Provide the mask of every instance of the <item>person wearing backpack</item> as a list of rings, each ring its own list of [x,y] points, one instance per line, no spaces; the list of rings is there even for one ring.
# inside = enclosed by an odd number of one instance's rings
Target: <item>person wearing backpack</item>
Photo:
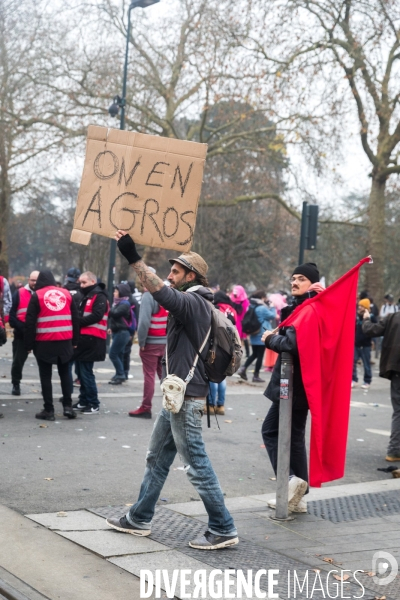
[[[131,308],[130,299],[131,294],[129,285],[125,283],[121,283],[115,287],[113,293],[114,297],[113,304],[109,313],[109,324],[108,322],[109,331],[112,335],[112,342],[109,353],[109,357],[114,366],[116,373],[108,383],[112,385],[121,385],[126,379],[124,368],[124,357],[125,349],[136,329],[136,322],[133,309]]]
[[[123,231],[118,231],[116,237],[121,254],[126,258],[137,274],[142,284],[152,295],[159,305],[169,311],[167,334],[166,355],[163,365],[163,380],[179,380],[186,383],[181,392],[182,405],[173,412],[165,407],[159,412],[153,428],[146,457],[146,466],[138,500],[124,517],[107,518],[108,525],[118,531],[138,536],[147,536],[151,534],[151,524],[157,502],[175,456],[179,453],[187,476],[198,492],[208,513],[208,524],[206,532],[189,543],[192,548],[203,550],[213,550],[235,545],[239,543],[233,519],[226,506],[221,488],[206,451],[202,435],[202,423],[203,409],[208,389],[205,362],[198,360],[198,351],[203,358],[208,354],[212,324],[218,320],[213,317],[213,297],[206,278],[208,267],[202,257],[191,251],[169,260],[172,269],[168,277],[169,286],[146,266],[141,258],[131,237]]]
[[[218,415],[224,415],[225,411],[224,406],[225,402],[226,386],[227,388],[226,377],[219,383],[209,381],[208,405],[212,411]],[[238,315],[229,296],[222,291],[217,291],[214,295],[214,305],[236,326]]]
[[[107,324],[109,305],[104,283],[97,283],[97,276],[88,271],[79,276],[80,291],[72,299],[78,298],[78,304],[80,335],[77,347],[74,352],[75,369],[80,383],[80,390],[78,402],[73,405],[74,410],[77,410],[86,415],[99,414],[100,403],[95,377],[93,370],[94,362],[104,361],[106,357]]]
[[[261,339],[264,331],[272,329],[270,320],[276,318],[276,309],[271,305],[267,307],[266,300],[266,292],[263,290],[258,290],[251,295],[249,308],[243,320],[242,325],[243,331],[250,334],[250,341],[252,349],[252,353],[247,359],[243,367],[241,367],[237,373],[242,379],[247,380],[247,375],[246,371],[252,362],[256,360],[254,375],[252,381],[261,383],[265,381],[259,377],[259,373],[262,366],[262,362],[265,350],[265,346]]]

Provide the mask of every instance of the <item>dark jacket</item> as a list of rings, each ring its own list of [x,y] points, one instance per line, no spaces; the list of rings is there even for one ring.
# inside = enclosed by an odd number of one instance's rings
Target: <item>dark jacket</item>
[[[113,334],[123,330],[128,330],[131,317],[131,312],[130,310],[131,304],[130,300],[131,296],[130,288],[128,284],[120,284],[116,286],[119,292],[121,300],[119,303],[110,308],[108,326],[111,330]],[[122,300],[122,298],[126,298],[126,300]]]
[[[79,283],[77,282],[70,282],[68,280],[64,286],[64,289],[67,289],[70,293],[73,299],[78,307],[80,303],[83,298],[82,288],[81,288]]]
[[[129,329],[129,323],[131,314],[130,311],[130,304],[128,300],[122,300],[120,303],[110,308],[108,323],[108,327],[111,329],[112,333],[116,333],[120,331]]]
[[[265,343],[266,347],[278,353],[278,357],[273,370],[270,381],[264,393],[265,396],[274,402],[280,402],[280,383],[281,361],[281,352],[289,352],[293,357],[293,410],[300,409],[308,409],[308,403],[306,394],[303,383],[296,339],[296,330],[292,327],[284,328],[279,329],[279,334],[275,334],[268,337]],[[281,318],[283,322],[295,309],[307,299],[316,295],[314,291],[294,299],[293,303],[283,308],[281,312]]]
[[[85,288],[81,288],[81,292],[82,298],[78,306],[79,316],[79,325],[80,329],[87,326],[97,323],[102,319],[106,311],[108,299],[105,289],[105,284],[100,283]],[[80,334],[79,338],[78,345],[74,352],[74,360],[93,362],[100,361],[104,361],[106,357],[106,340],[96,336]],[[97,296],[92,306],[91,314],[87,316],[83,316],[87,301],[95,296]]]
[[[372,340],[370,336],[366,336],[363,330],[363,318],[357,314],[356,317],[355,343],[355,347],[371,347]],[[371,312],[371,323],[378,323],[376,318]]]
[[[27,351],[33,351],[37,359],[42,360],[49,363],[56,364],[59,357],[62,363],[71,361],[73,354],[73,346],[77,345],[79,336],[79,316],[77,306],[73,301],[71,304],[71,311],[73,331],[73,336],[72,340],[53,341],[36,341],[36,326],[38,315],[40,311],[39,301],[35,291],[32,295],[27,311],[25,327],[24,343]],[[51,271],[45,270],[40,272],[36,283],[35,290],[50,286],[56,286],[54,277]]]
[[[14,292],[12,299],[12,306],[10,310],[9,317],[9,321],[10,327],[14,328],[14,339],[24,340],[25,323],[17,318],[17,311],[19,306],[20,296],[20,291],[19,289]],[[25,286],[28,291],[32,292],[29,286]]]
[[[153,293],[154,299],[170,313],[168,322],[167,335],[168,360],[169,364],[169,373],[176,375],[184,380],[187,376],[194,362],[196,352],[190,340],[192,340],[195,347],[199,350],[210,327],[213,295],[209,289],[201,286],[192,287],[186,292],[181,292],[165,285],[158,291]],[[199,359],[193,378],[186,388],[186,394],[196,397],[205,397],[208,392],[208,384],[206,380],[203,361]],[[208,342],[201,355],[205,358],[209,347]],[[163,379],[166,375],[165,356],[163,362]]]
[[[378,323],[374,323],[369,320],[364,321],[362,327],[363,331],[366,336],[375,337],[383,336],[379,372],[380,377],[391,379],[394,373],[400,373],[400,312],[396,312],[379,319]]]

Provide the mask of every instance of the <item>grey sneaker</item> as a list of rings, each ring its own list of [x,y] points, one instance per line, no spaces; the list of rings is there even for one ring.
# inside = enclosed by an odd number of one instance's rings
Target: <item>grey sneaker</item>
[[[108,526],[117,530],[118,531],[138,536],[143,537],[147,536],[151,534],[151,530],[138,529],[129,524],[125,516],[119,518],[114,518],[116,517],[105,519]]]
[[[239,544],[239,538],[236,536],[218,536],[208,531],[206,531],[204,535],[201,537],[189,542],[189,546],[196,549],[207,550],[211,550],[220,549]]]

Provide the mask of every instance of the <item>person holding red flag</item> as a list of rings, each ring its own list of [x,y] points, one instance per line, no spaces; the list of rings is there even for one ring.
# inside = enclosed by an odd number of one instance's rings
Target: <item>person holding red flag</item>
[[[312,263],[301,265],[294,271],[292,279],[292,292],[295,298],[295,307],[285,312],[278,336],[266,331],[263,337],[267,347],[279,352],[290,352],[294,358],[293,419],[290,465],[292,480],[289,484],[289,509],[306,510],[306,504],[301,501],[307,486],[307,464],[304,439],[305,424],[309,407],[312,416],[310,448],[310,486],[320,487],[322,483],[338,479],[344,476],[349,417],[355,336],[354,326],[358,277],[360,267],[367,262],[372,262],[371,257],[366,257],[325,290],[318,282],[319,275],[316,265]],[[278,360],[265,395],[275,401],[263,425],[264,440],[276,472],[276,454],[278,443],[278,430],[279,412],[276,407],[280,397],[276,385],[279,379],[280,360]]]
[[[309,409],[306,392],[304,388],[296,339],[296,330],[292,327],[282,327],[277,335],[270,331],[266,331],[261,338],[265,346],[279,355],[274,367],[271,378],[264,395],[272,401],[272,405],[264,421],[262,428],[262,435],[275,475],[277,471],[280,387],[281,357],[282,352],[289,352],[293,357],[293,403],[289,490],[289,510],[296,512],[306,512],[306,506],[302,498],[308,489],[308,472],[305,439],[306,422]],[[305,263],[295,269],[290,279],[293,303],[283,308],[281,313],[283,321],[299,306],[306,300],[313,297],[324,288],[319,283],[319,272],[315,263]],[[267,503],[274,509],[276,500]]]

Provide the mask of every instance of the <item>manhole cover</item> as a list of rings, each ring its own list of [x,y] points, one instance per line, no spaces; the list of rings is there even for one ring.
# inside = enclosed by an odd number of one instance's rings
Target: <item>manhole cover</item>
[[[327,500],[311,501],[307,503],[309,514],[328,520],[335,523],[354,521],[376,517],[382,517],[400,514],[400,495],[399,491],[382,492],[366,494],[326,499]]]

